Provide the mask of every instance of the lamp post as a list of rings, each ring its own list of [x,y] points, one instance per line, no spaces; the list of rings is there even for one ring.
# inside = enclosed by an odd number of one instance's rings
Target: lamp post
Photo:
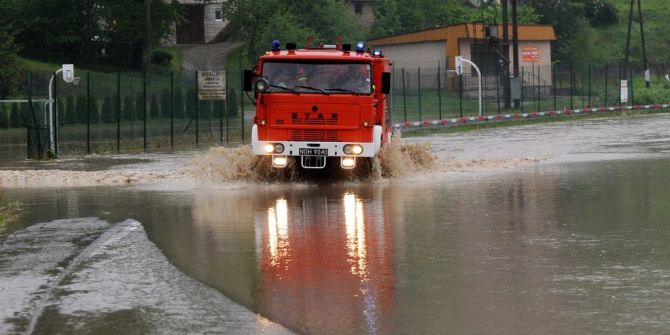
[[[49,127],[50,145],[50,149],[53,153],[57,152],[54,139],[54,120],[53,115],[54,117],[53,102],[54,104],[53,94],[54,80],[57,75],[61,73],[63,74],[63,79],[66,83],[70,83],[76,86],[79,85],[80,77],[75,77],[74,72],[74,64],[63,64],[61,68],[54,72],[51,77],[49,83],[49,97],[48,101],[49,105],[49,116],[48,121]]]

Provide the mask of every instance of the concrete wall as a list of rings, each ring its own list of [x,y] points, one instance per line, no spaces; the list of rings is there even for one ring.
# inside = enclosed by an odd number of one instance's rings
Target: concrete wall
[[[445,67],[446,53],[446,41],[437,41],[435,42],[424,42],[395,45],[388,45],[378,47],[383,53],[391,59],[395,70],[398,71],[403,68],[415,70],[419,67],[424,68],[437,68],[439,60],[442,67]]]
[[[222,6],[221,5],[222,1],[214,4],[209,4],[205,5],[205,11],[204,15],[205,19],[204,25],[205,35],[205,41],[206,43],[210,42],[221,32],[228,22],[223,20],[216,20],[216,11],[221,11]]]

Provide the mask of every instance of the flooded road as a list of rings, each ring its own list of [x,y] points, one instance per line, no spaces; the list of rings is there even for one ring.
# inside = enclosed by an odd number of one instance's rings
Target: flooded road
[[[430,143],[438,159],[433,169],[400,178],[354,182],[269,184],[228,182],[185,185],[181,183],[144,184],[135,186],[0,188],[2,199],[20,202],[24,209],[17,223],[7,224],[0,233],[0,333],[119,333],[179,333],[186,332],[237,333],[373,334],[440,333],[466,334],[661,333],[670,326],[670,212],[670,201],[670,115],[609,119],[499,129],[408,139],[409,143]],[[139,161],[136,170],[144,170],[148,163]]]

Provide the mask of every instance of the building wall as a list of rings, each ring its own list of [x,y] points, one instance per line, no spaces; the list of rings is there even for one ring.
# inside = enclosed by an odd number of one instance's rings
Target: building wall
[[[216,13],[217,11],[221,12],[222,7],[221,3],[224,1],[220,1],[217,3],[205,5],[205,43],[208,43],[214,40],[214,39],[223,29],[227,25],[227,21],[220,19],[216,20]]]
[[[377,48],[392,60],[395,70],[398,71],[403,68],[411,69],[415,70],[419,67],[426,68],[437,68],[439,60],[443,68],[445,66],[446,54],[446,45],[445,41],[435,41],[433,42],[424,42],[381,46]]]
[[[360,23],[363,27],[368,28],[371,26],[375,19],[373,9],[373,0],[348,0],[346,3],[348,9],[352,17]],[[357,5],[360,5],[362,10],[360,14],[356,13],[355,10]]]

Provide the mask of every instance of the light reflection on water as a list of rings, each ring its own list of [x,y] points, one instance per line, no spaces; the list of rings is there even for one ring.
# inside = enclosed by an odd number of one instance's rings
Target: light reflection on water
[[[670,225],[670,187],[669,160],[644,160],[543,166],[514,173],[458,176],[427,183],[309,185],[283,185],[279,187],[255,187],[234,191],[157,192],[126,189],[83,189],[58,192],[18,191],[15,196],[27,206],[25,222],[43,222],[54,216],[97,216],[113,223],[130,216],[142,223],[149,237],[178,269],[268,318],[300,333],[325,334],[364,334],[450,333],[461,334],[627,333],[661,333],[670,326]]]

